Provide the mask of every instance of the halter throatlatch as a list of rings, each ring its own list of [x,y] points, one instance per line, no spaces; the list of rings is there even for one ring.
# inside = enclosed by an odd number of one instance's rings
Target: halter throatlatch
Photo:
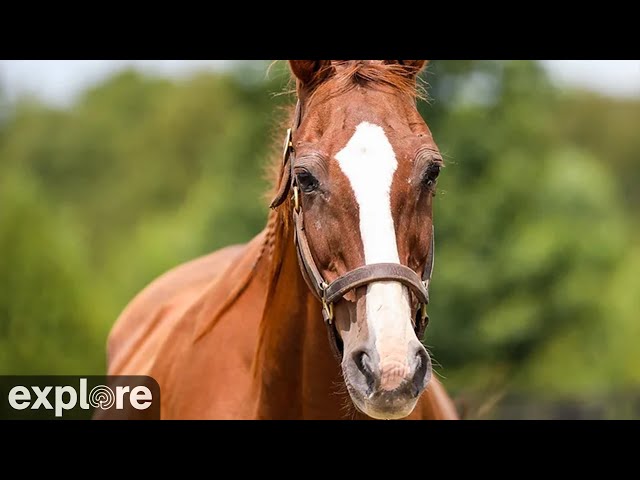
[[[283,203],[291,190],[293,205],[292,212],[294,227],[294,237],[298,261],[304,280],[314,295],[322,304],[322,315],[327,326],[331,347],[339,361],[342,357],[334,324],[334,304],[350,291],[374,282],[385,281],[396,281],[408,287],[418,301],[414,325],[416,334],[421,341],[429,319],[426,308],[429,302],[429,286],[434,264],[434,233],[432,229],[427,259],[422,277],[408,267],[397,263],[378,263],[361,266],[342,275],[329,284],[325,281],[315,263],[306,237],[304,225],[304,216],[299,196],[299,190],[293,170],[295,159],[295,152],[293,144],[293,135],[302,122],[301,102],[297,102],[293,128],[287,129],[283,152],[283,166],[278,190],[270,208],[276,208]]]

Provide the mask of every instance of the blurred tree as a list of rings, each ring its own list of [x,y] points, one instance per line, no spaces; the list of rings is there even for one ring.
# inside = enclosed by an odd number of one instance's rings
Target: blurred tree
[[[635,210],[640,209],[640,190],[636,187],[640,181],[640,168],[638,168],[638,152],[640,152],[640,136],[637,129],[640,124],[640,99],[622,99],[606,97],[591,93],[570,91],[565,94],[555,109],[557,129],[556,135],[581,148],[591,151],[618,175],[624,200]]]
[[[609,371],[600,354],[608,302],[601,297],[603,279],[609,278],[619,266],[625,251],[628,233],[612,171],[592,153],[555,132],[558,127],[554,117],[557,96],[541,68],[533,62],[467,62],[460,64],[445,62],[432,74],[435,92],[444,91],[442,100],[424,112],[449,163],[439,184],[440,195],[435,206],[439,263],[433,285],[433,322],[428,341],[447,376],[449,371],[459,372],[451,382],[460,386],[486,382],[483,378],[495,371],[515,382],[510,388],[549,392],[588,391],[610,388]],[[562,351],[567,358],[577,357],[569,368],[546,351],[566,337],[574,338],[575,345]],[[553,376],[538,374],[551,368],[557,373]]]
[[[61,219],[56,212],[40,199],[37,190],[25,175],[14,175],[5,170],[0,178],[0,274],[0,374],[101,374],[104,370],[104,338],[94,322],[108,320],[101,315],[100,305],[91,289],[91,278],[86,269],[85,246],[68,220]]]

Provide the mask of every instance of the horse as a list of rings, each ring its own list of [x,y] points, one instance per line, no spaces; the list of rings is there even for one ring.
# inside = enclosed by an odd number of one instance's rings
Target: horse
[[[107,375],[150,375],[161,385],[161,419],[459,419],[456,407],[440,380],[432,376],[432,362],[422,340],[427,321],[428,288],[434,260],[433,204],[437,179],[444,163],[432,135],[416,106],[421,94],[417,77],[429,62],[424,60],[290,60],[287,65],[294,81],[297,103],[289,110],[283,153],[272,161],[273,185],[266,227],[247,243],[229,246],[177,266],[151,282],[128,303],[114,324],[107,339]]]

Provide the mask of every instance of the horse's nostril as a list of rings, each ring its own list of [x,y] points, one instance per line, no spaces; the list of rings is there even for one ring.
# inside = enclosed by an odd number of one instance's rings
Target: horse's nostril
[[[424,349],[419,349],[415,355],[416,359],[416,369],[419,369],[422,365],[426,363],[426,355],[427,355]]]
[[[413,386],[418,392],[422,391],[429,381],[431,376],[431,362],[429,356],[424,347],[420,346],[417,351],[415,357],[415,363],[413,381]]]
[[[355,364],[364,377],[365,378],[368,390],[370,391],[374,388],[375,379],[373,369],[373,367],[370,356],[363,350],[353,353],[353,359]]]
[[[370,375],[372,374],[371,365],[369,355],[365,351],[361,351],[354,354],[354,360],[362,373]]]

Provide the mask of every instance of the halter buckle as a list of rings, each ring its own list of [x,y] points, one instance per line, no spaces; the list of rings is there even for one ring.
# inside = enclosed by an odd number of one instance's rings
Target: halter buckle
[[[327,303],[325,293],[328,286],[324,281],[320,286],[322,290],[322,313],[325,323],[331,325],[334,317],[333,303]]]
[[[323,307],[322,312],[325,323],[332,324],[332,322],[334,314],[333,307],[333,303],[331,303],[327,304],[325,300],[323,298]]]

